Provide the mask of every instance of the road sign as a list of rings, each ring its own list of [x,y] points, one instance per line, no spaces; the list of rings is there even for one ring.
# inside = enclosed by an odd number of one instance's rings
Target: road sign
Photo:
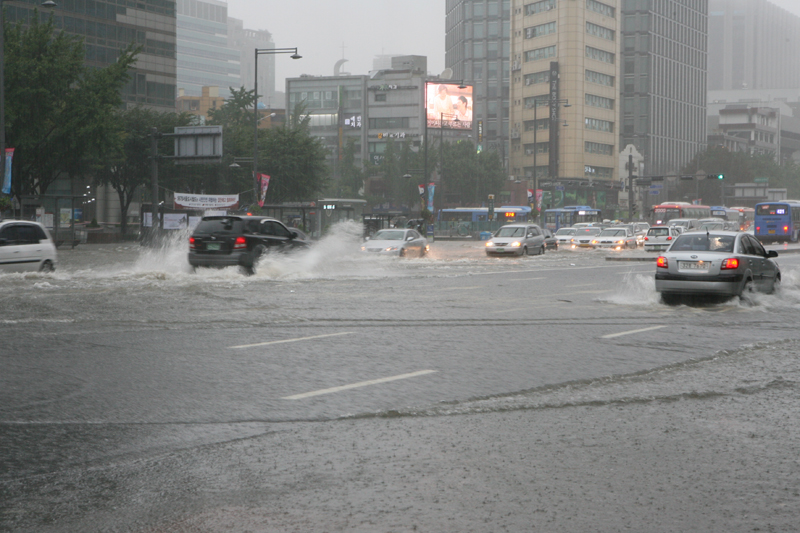
[[[755,177],[753,180],[754,183],[767,183],[769,182],[769,178],[767,177]]]
[[[650,188],[651,190],[656,189],[663,189],[663,185],[664,184],[660,183],[657,184],[654,183],[650,185]]]
[[[555,188],[555,190],[560,191],[564,191],[565,189],[566,188],[562,185],[556,185]]]
[[[660,189],[650,189],[649,192],[650,195],[659,195],[661,191]]]

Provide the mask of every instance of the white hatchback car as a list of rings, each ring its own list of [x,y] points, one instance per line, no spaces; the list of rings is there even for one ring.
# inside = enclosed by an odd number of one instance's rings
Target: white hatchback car
[[[1,220],[0,225],[0,272],[4,273],[13,272],[40,271],[48,272],[55,269],[57,258],[56,247],[45,227],[36,222],[17,220]]]

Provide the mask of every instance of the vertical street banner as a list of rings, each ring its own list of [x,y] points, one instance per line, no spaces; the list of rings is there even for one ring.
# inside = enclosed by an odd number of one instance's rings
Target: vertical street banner
[[[433,212],[434,208],[434,196],[435,184],[436,183],[432,182],[428,184],[428,205],[427,207],[430,212]]]
[[[559,170],[559,155],[558,151],[559,129],[559,63],[553,60],[550,64],[549,110],[549,177],[552,179],[557,179]]]
[[[532,189],[527,189],[527,199],[528,205],[532,205],[534,202],[534,190]]]
[[[12,166],[12,161],[15,148],[6,148],[5,153],[5,168],[3,174],[3,178],[2,193],[7,194],[11,194]]]
[[[536,210],[540,212],[542,207],[543,197],[544,192],[542,189],[538,189],[535,191],[536,201]]]
[[[265,200],[269,184],[270,176],[265,174],[259,174],[260,192],[258,204],[259,204],[259,207],[263,207]]]

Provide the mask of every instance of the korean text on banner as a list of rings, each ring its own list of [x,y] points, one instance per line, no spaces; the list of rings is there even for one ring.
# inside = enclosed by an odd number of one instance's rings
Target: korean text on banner
[[[428,184],[428,205],[427,207],[430,212],[433,212],[434,206],[434,196],[435,184],[436,183],[432,182]]]
[[[239,195],[199,195],[193,194],[175,193],[174,202],[176,208],[194,208],[223,209],[230,208],[234,209],[238,207],[239,199]]]
[[[5,151],[6,158],[5,159],[5,167],[3,177],[2,193],[7,194],[11,194],[12,166],[12,162],[15,149],[13,148],[6,148]]]
[[[537,189],[535,192],[536,198],[536,209],[537,211],[541,211],[543,198],[543,192],[545,192],[541,189]]]

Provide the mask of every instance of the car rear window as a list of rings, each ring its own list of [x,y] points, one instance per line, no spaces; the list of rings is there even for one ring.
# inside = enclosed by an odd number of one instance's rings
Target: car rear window
[[[669,234],[669,229],[667,228],[652,228],[648,230],[648,235],[651,236],[668,236]]]
[[[207,218],[202,220],[195,229],[195,233],[212,234],[239,234],[243,233],[244,224],[242,219],[230,217],[221,217],[219,218]]]
[[[679,236],[669,251],[704,251],[725,252],[729,253],[733,252],[733,247],[735,240],[735,236],[696,233]]]

